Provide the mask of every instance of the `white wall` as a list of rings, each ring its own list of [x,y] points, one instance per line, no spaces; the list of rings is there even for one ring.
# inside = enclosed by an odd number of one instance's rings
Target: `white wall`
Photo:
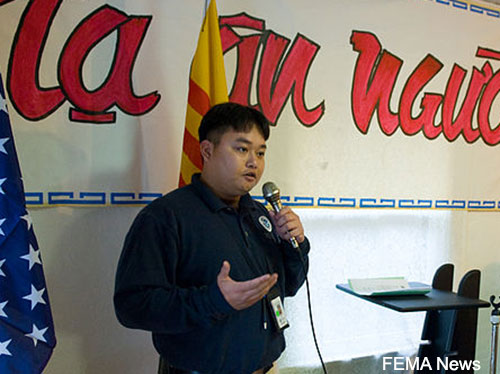
[[[497,248],[497,229],[500,225],[500,213],[475,213],[444,211],[423,211],[301,210],[301,215],[313,245],[310,277],[314,316],[321,349],[326,360],[339,360],[381,353],[393,349],[410,349],[417,344],[421,326],[421,316],[400,314],[371,305],[344,294],[335,289],[335,284],[355,276],[406,275],[411,279],[430,282],[435,269],[443,262],[451,261],[456,264],[455,284],[468,269],[477,268],[482,271],[481,297],[487,300],[492,293],[500,297],[500,253]],[[57,208],[32,210],[34,228],[41,248],[58,341],[54,354],[44,374],[144,374],[156,372],[157,358],[148,333],[124,328],[116,321],[112,304],[114,275],[124,236],[139,208]],[[292,327],[287,331],[288,349],[280,361],[281,367],[302,365],[313,366],[318,364],[310,332],[304,290],[294,300],[287,301]],[[490,335],[489,310],[482,310],[479,315],[478,356],[482,365],[481,373],[488,373]]]
[[[148,333],[128,330],[119,325],[114,315],[112,300],[115,271],[124,236],[138,208],[57,208],[32,211],[34,226],[42,253],[42,257],[51,304],[58,342],[52,358],[44,372],[46,374],[70,374],[154,373],[157,366],[157,359]]]

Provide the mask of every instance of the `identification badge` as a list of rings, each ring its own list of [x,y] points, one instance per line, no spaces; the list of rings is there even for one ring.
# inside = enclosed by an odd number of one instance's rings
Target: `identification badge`
[[[277,286],[274,286],[267,295],[266,299],[272,315],[274,323],[279,332],[281,331],[290,326],[289,325],[281,299],[279,291]]]

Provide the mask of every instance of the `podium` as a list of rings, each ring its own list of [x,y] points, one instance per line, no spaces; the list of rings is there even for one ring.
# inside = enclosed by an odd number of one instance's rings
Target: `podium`
[[[422,334],[422,340],[430,342],[420,344],[418,355],[420,360],[427,358],[431,362],[435,363],[438,358],[442,360],[471,361],[475,360],[475,352],[477,329],[478,308],[490,307],[489,303],[479,299],[480,270],[471,270],[464,275],[460,282],[457,292],[452,292],[454,264],[444,264],[435,273],[432,284],[432,289],[427,295],[381,296],[368,296],[356,294],[347,284],[337,284],[338,289],[370,302],[380,305],[399,312],[407,312],[426,311],[426,316]],[[420,374],[435,373],[446,374],[453,372],[450,370],[433,370],[423,369],[414,371]],[[460,370],[461,373],[475,373],[471,370]]]

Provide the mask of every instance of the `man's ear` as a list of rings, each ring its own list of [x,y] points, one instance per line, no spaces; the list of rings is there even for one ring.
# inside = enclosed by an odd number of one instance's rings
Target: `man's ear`
[[[200,143],[200,151],[202,159],[204,162],[210,159],[213,153],[214,145],[213,143],[206,139]]]

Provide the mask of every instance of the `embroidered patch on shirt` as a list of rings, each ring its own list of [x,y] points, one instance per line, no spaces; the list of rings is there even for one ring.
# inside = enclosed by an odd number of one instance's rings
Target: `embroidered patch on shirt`
[[[272,225],[269,219],[265,216],[260,216],[259,219],[259,223],[269,232],[273,231],[272,230]]]

